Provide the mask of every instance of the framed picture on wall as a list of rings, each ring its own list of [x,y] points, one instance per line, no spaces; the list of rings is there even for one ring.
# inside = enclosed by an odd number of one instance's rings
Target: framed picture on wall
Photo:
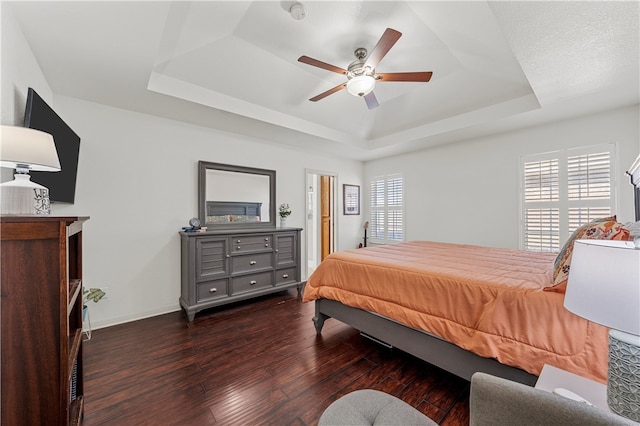
[[[360,215],[360,186],[356,185],[343,184],[343,199],[344,215]]]

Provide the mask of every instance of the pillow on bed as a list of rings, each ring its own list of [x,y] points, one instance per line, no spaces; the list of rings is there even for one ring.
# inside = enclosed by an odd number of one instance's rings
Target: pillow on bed
[[[630,234],[630,238],[628,239],[632,240],[637,237],[640,237],[640,221],[635,221],[637,222],[626,222],[624,225],[625,228],[629,230]]]
[[[620,240],[629,240],[629,231],[623,224],[616,221],[616,216],[615,216],[597,219],[576,229],[573,233],[567,240],[556,258],[554,263],[553,284],[543,289],[546,291],[552,291],[561,293],[565,293],[569,273],[574,241],[578,239]]]
[[[567,253],[572,251],[574,241],[583,237],[589,227],[593,226],[595,224],[603,222],[617,221],[617,216],[613,214],[613,216],[596,219],[577,228],[565,242],[562,248],[556,258],[554,264],[554,281],[558,273],[558,269],[561,262],[566,257]]]

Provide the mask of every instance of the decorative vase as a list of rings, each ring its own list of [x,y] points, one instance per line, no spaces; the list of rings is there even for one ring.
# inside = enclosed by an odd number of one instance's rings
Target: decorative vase
[[[280,226],[281,228],[285,228],[286,226],[286,218],[281,217],[280,220]]]
[[[0,189],[2,192],[2,201],[0,204],[0,214],[39,215],[50,215],[50,209],[49,190],[45,187],[35,182],[31,181],[29,174],[15,173],[14,180],[8,181],[0,185]]]

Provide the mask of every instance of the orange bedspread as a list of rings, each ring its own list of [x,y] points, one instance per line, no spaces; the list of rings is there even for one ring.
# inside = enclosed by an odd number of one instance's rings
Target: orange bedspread
[[[601,382],[606,382],[607,368],[608,329],[573,315],[562,306],[564,294],[542,291],[552,280],[554,254],[454,244],[415,241],[335,253],[326,258],[308,280],[304,292],[303,301],[310,301],[320,298],[332,299],[350,306],[372,311],[412,327],[427,331],[476,354],[495,359],[504,364],[520,368],[532,374],[539,375],[544,364],[549,364]]]

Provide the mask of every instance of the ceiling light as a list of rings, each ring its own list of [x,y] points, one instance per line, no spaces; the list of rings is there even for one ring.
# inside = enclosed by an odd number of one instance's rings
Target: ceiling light
[[[355,96],[364,96],[372,92],[375,86],[375,77],[368,75],[361,75],[351,78],[347,83],[347,88],[348,92]]]
[[[306,11],[304,5],[298,2],[295,2],[290,8],[290,13],[293,18],[297,20],[301,20],[305,18],[306,14]]]

